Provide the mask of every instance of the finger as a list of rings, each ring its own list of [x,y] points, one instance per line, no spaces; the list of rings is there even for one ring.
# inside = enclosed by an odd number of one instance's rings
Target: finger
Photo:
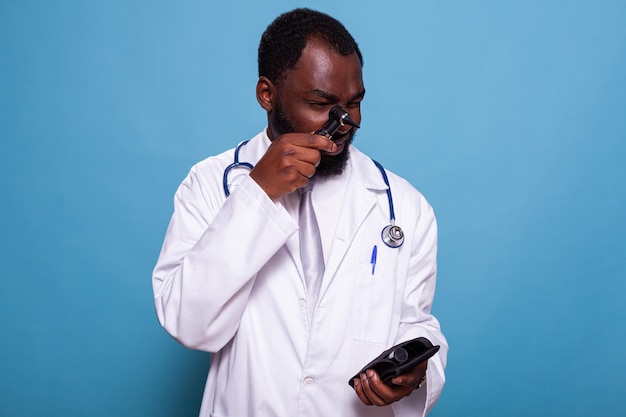
[[[375,385],[377,380],[379,381],[377,373],[372,370],[368,370],[360,375],[361,383],[363,388],[363,392],[372,404],[379,406],[387,405],[389,402],[384,398],[380,396],[378,392],[374,389],[373,385]]]
[[[392,383],[399,386],[416,387],[422,379],[426,372],[427,368],[427,362],[423,362],[416,367],[412,370],[404,374],[398,376],[392,379]]]
[[[278,151],[278,158],[273,166],[286,173],[291,171],[300,175],[306,179],[311,178],[315,173],[316,169],[316,165],[321,159],[321,153],[316,149],[304,147],[292,143],[290,144],[286,144]],[[300,185],[306,185],[307,181],[298,181]]]
[[[309,179],[314,175],[316,171],[316,167],[315,162],[301,161],[297,164],[296,168],[297,172],[302,176],[306,178],[307,181],[303,184],[305,187],[308,182],[308,178]]]
[[[337,146],[335,142],[323,136],[317,135],[315,135],[322,138],[323,142],[323,146],[317,148],[318,150],[328,152],[334,152],[337,150]]]
[[[364,404],[369,406],[373,405],[369,399],[367,397],[363,391],[363,388],[359,378],[354,378],[353,383],[354,381],[354,388],[356,393],[358,397]]]
[[[319,150],[319,151],[332,152],[336,151],[337,145],[331,140],[324,136],[315,134],[306,134],[304,135],[300,135],[299,139],[293,144],[304,147]]]
[[[296,157],[301,161],[307,162],[313,165],[313,166],[317,166],[321,158],[321,153],[319,150],[312,148],[299,148]]]
[[[422,373],[409,372],[411,373],[407,373],[397,376],[390,381],[395,385],[406,387],[414,387],[418,384],[424,374]]]
[[[414,385],[406,386],[392,385],[392,386],[385,384],[380,378],[377,373],[372,370],[367,371],[371,373],[369,379],[369,385],[374,393],[386,404],[392,403],[406,396],[411,394],[415,387]]]
[[[421,379],[421,376],[420,378],[416,378],[411,375],[402,375],[397,377],[396,377],[391,380],[392,384],[403,387],[408,387],[415,388],[418,384]]]

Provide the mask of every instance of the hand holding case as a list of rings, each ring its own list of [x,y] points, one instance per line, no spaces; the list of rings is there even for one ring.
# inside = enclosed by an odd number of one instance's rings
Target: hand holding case
[[[369,369],[375,370],[385,384],[392,385],[391,380],[399,375],[409,372],[422,362],[428,359],[438,352],[440,345],[433,345],[427,338],[421,337],[403,342],[388,349],[383,352],[377,357],[366,365],[354,376],[348,382],[350,386],[354,386],[353,378],[359,378],[359,375]]]

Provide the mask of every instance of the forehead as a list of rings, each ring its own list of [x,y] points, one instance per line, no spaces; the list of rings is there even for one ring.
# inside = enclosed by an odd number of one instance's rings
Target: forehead
[[[361,63],[356,53],[344,56],[321,42],[309,41],[304,49],[300,58],[293,69],[286,71],[281,86],[285,93],[304,93],[315,90],[323,91],[340,97],[353,95],[363,90]]]

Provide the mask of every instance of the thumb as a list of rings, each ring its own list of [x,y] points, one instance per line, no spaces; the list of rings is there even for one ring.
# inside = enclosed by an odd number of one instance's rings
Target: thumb
[[[391,380],[391,381],[394,385],[403,386],[408,386],[415,385],[415,381],[413,381],[413,378],[408,375],[404,374],[396,377]]]

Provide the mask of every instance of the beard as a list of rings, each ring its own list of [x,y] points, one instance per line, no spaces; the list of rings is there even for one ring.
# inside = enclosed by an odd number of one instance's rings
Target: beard
[[[349,149],[354,138],[356,129],[352,128],[349,133],[350,137],[344,144],[344,148],[339,154],[332,156],[321,153],[321,159],[320,163],[316,169],[315,175],[323,178],[342,174],[349,158]],[[287,133],[295,133],[295,128],[286,113],[285,113],[281,103],[278,99],[275,105],[275,117],[276,127],[280,135]]]

